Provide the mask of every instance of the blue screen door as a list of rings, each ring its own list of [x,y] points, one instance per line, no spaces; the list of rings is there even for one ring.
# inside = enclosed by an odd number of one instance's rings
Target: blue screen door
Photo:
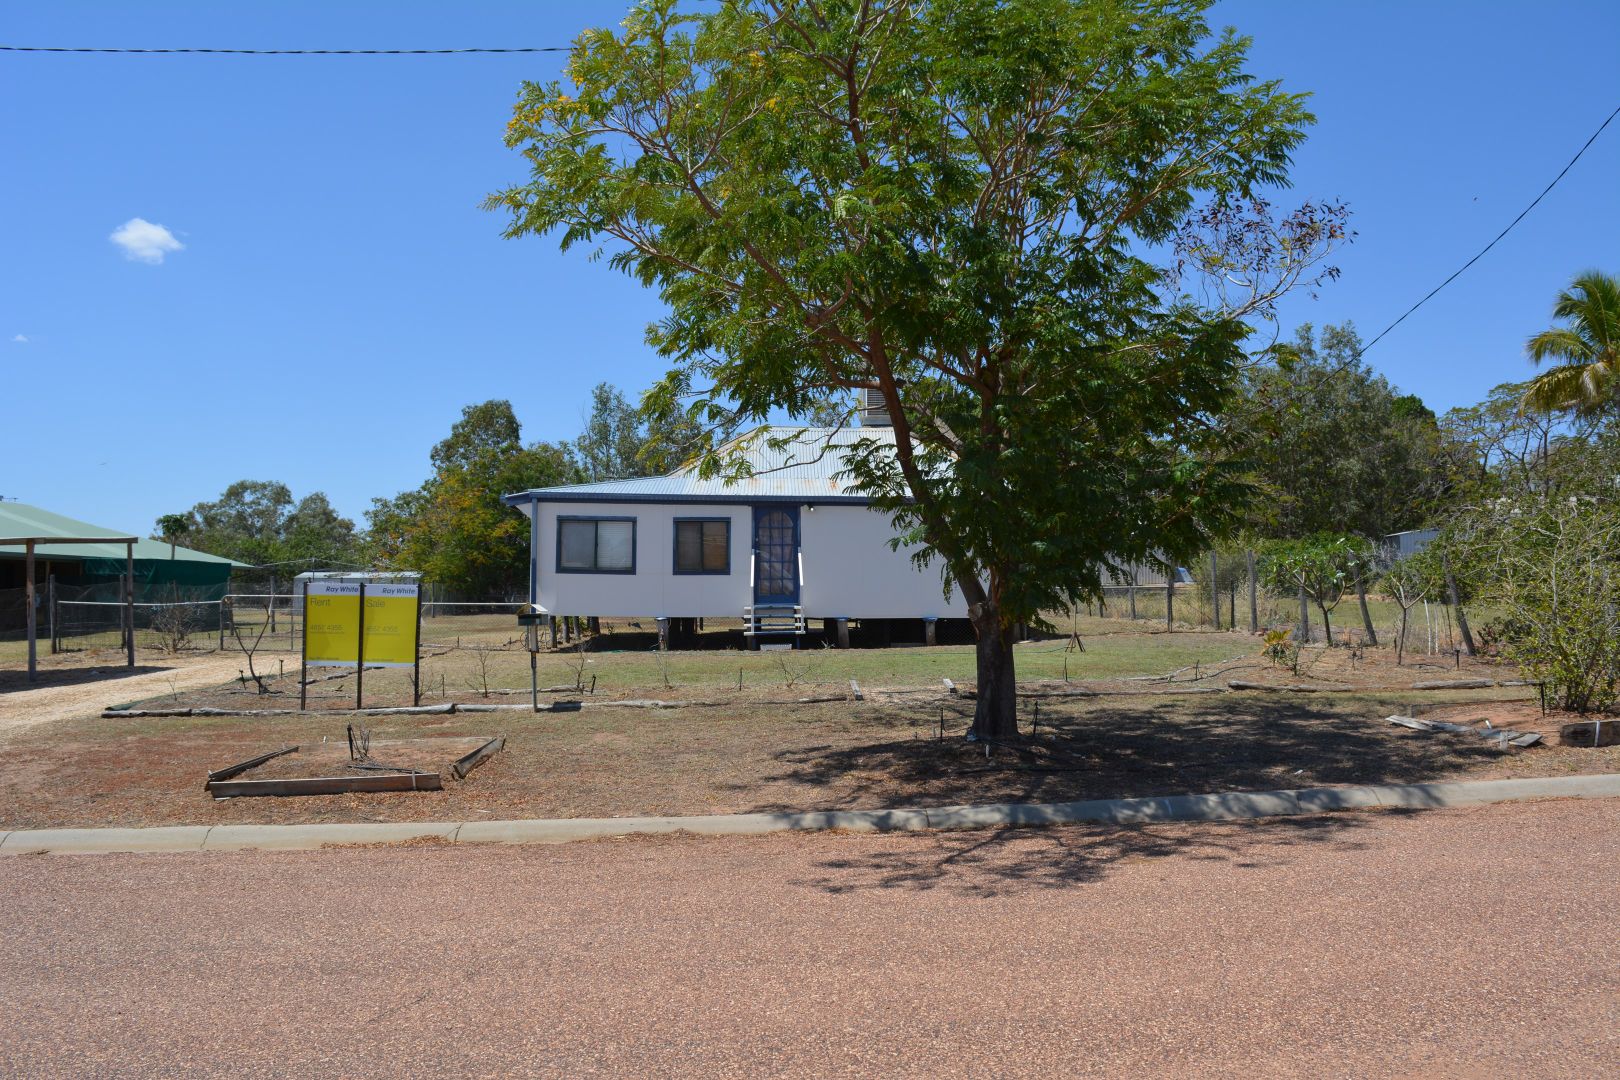
[[[755,604],[797,604],[800,594],[798,555],[798,507],[754,507]]]

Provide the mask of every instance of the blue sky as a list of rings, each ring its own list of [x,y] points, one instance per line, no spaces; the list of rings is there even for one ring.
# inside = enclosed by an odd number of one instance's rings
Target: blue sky
[[[428,450],[470,401],[511,398],[530,439],[577,434],[591,385],[605,379],[637,393],[660,372],[641,335],[659,304],[627,278],[544,240],[502,241],[500,218],[477,209],[483,194],[523,175],[500,138],[519,80],[555,76],[561,56],[286,58],[0,55],[0,214],[7,250],[0,276],[0,495],[133,531],[245,478],[284,480],[299,495],[321,489],[358,521],[371,496],[415,486],[426,476]],[[1332,3],[1223,0],[1214,17],[1254,36],[1253,69],[1313,94],[1319,125],[1297,159],[1294,196],[1348,199],[1359,239],[1337,260],[1345,273],[1316,300],[1291,299],[1285,322],[1354,320],[1369,337],[1474,253],[1537,193],[1620,99],[1620,3]],[[1372,351],[1368,361],[1439,411],[1479,399],[1496,383],[1526,376],[1522,340],[1545,325],[1555,293],[1585,267],[1620,272],[1620,120],[1506,241]],[[0,2],[0,44],[323,48],[564,45],[584,26],[616,23],[623,3],[36,3]],[[182,248],[142,262],[108,238],[133,218],[165,226]],[[155,257],[136,226],[132,254]]]

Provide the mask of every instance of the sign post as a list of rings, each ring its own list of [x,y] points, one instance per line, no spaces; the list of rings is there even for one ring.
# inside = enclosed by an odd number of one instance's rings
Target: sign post
[[[541,621],[548,617],[535,605],[518,614],[518,624],[524,629],[526,646],[530,654],[531,680],[531,705],[534,712],[538,713],[538,670],[539,628]]]
[[[358,637],[356,663],[356,700],[355,707],[358,712],[363,706],[363,688],[365,629],[365,610],[366,604],[365,583],[361,582],[359,586],[358,625]]]
[[[420,648],[422,607],[419,596],[415,608],[414,639],[415,645],[413,652],[413,706],[421,706],[420,662],[421,657]]]
[[[302,617],[305,631],[301,638],[300,693],[300,712],[305,711],[307,707],[307,687],[309,607],[308,600],[308,590],[309,584],[307,580],[303,583],[303,598]],[[223,641],[223,628],[220,635]]]

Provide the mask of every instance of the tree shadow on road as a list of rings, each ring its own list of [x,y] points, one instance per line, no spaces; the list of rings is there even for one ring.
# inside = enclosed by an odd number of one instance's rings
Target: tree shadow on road
[[[1172,823],[1134,826],[1082,825],[1037,829],[1019,828],[883,837],[884,848],[822,861],[815,865],[824,874],[795,883],[834,894],[871,890],[948,890],[955,893],[987,898],[1031,889],[1065,889],[1096,882],[1123,865],[1169,859],[1225,863],[1239,870],[1255,870],[1289,863],[1292,850],[1304,845],[1324,845],[1346,853],[1366,846],[1355,834],[1377,820],[1368,813],[1338,813],[1307,817],[1259,819],[1222,823]]]

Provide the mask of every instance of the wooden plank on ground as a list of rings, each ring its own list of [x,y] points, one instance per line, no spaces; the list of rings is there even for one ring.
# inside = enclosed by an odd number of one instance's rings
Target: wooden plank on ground
[[[1559,732],[1560,744],[1581,747],[1599,747],[1620,744],[1620,722],[1613,720],[1592,720],[1561,725]]]
[[[504,748],[505,736],[501,735],[491,739],[478,748],[454,762],[451,767],[451,771],[458,780],[464,780],[468,774],[490,756]]]
[[[295,745],[268,752],[224,768],[208,773],[205,790],[216,782],[228,779],[277,757],[298,751],[299,747]]]
[[[364,792],[393,792],[442,790],[442,777],[437,773],[420,773],[299,778],[268,780],[230,780],[211,784],[210,789],[215,798],[313,795]]]

